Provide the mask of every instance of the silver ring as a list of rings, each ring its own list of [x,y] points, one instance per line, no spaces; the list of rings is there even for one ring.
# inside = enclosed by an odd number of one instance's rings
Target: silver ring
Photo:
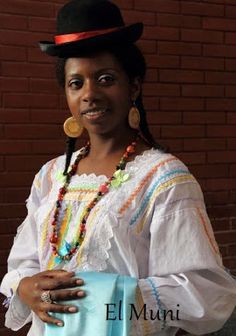
[[[41,301],[42,301],[46,303],[53,303],[53,301],[51,297],[50,290],[42,292],[41,297],[40,295]]]

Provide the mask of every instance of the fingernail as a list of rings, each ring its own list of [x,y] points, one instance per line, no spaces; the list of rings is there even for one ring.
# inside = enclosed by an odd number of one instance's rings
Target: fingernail
[[[70,307],[69,306],[68,311],[73,313],[77,312],[77,307]]]
[[[78,279],[77,281],[76,279],[76,284],[80,285],[84,284],[84,281],[80,279]]]
[[[57,326],[62,327],[64,326],[64,323],[62,322],[57,322]]]
[[[77,291],[77,296],[82,297],[80,296],[84,296],[85,292],[84,294],[84,291],[79,291],[78,293]]]

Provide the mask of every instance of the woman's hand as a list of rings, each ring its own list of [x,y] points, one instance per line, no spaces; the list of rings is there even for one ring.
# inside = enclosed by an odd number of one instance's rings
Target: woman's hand
[[[43,322],[55,324],[62,327],[64,322],[49,315],[48,312],[67,313],[74,313],[78,311],[78,308],[74,306],[58,304],[57,301],[69,300],[81,298],[85,296],[85,294],[82,290],[78,289],[67,289],[70,288],[77,287],[83,285],[83,279],[74,278],[74,272],[67,272],[63,270],[53,270],[39,273],[33,276],[24,278],[20,281],[17,292],[20,298]],[[54,303],[43,302],[41,298],[42,293],[46,291],[50,291],[50,297]]]

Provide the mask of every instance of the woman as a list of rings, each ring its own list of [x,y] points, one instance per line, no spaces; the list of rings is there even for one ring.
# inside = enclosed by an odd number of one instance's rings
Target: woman
[[[203,198],[199,185],[181,161],[169,154],[164,153],[154,141],[147,127],[141,94],[141,87],[145,72],[145,63],[142,55],[134,43],[142,34],[142,23],[125,26],[119,10],[114,4],[105,0],[76,0],[64,5],[58,15],[55,42],[40,42],[41,49],[49,55],[59,57],[57,65],[57,76],[64,89],[72,117],[65,122],[64,128],[69,138],[68,153],[45,164],[35,178],[27,204],[28,216],[18,231],[9,259],[9,271],[3,279],[1,290],[8,298],[9,307],[6,316],[6,326],[16,331],[32,319],[32,325],[28,335],[74,335],[72,329],[76,329],[76,334],[91,335],[175,335],[180,329],[200,335],[220,329],[235,307],[236,297],[236,284],[224,268],[206,212]],[[75,140],[84,128],[88,131],[89,141],[83,148],[74,153]],[[93,307],[103,299],[103,306]],[[92,313],[84,323],[91,307]],[[107,315],[99,314],[101,308]],[[91,333],[91,327],[99,329]]]

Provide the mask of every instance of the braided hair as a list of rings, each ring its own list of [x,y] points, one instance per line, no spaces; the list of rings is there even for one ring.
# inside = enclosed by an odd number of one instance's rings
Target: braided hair
[[[142,53],[135,43],[130,45],[120,46],[114,46],[100,50],[109,52],[114,55],[121,65],[128,76],[128,77],[131,82],[134,78],[139,77],[143,83],[146,72],[146,64],[145,59]],[[135,103],[140,113],[140,132],[143,138],[148,145],[152,147],[160,150],[165,152],[165,148],[158,144],[154,139],[150,131],[148,126],[146,116],[146,112],[143,104],[142,95],[141,91]],[[65,84],[65,65],[67,58],[58,58],[56,62],[56,77],[60,86],[64,88]],[[76,138],[72,138],[68,137],[67,142],[66,157],[66,161],[65,166],[64,175],[66,175],[71,159],[73,153],[75,149]],[[78,55],[78,57],[86,56],[86,53],[82,55]]]

